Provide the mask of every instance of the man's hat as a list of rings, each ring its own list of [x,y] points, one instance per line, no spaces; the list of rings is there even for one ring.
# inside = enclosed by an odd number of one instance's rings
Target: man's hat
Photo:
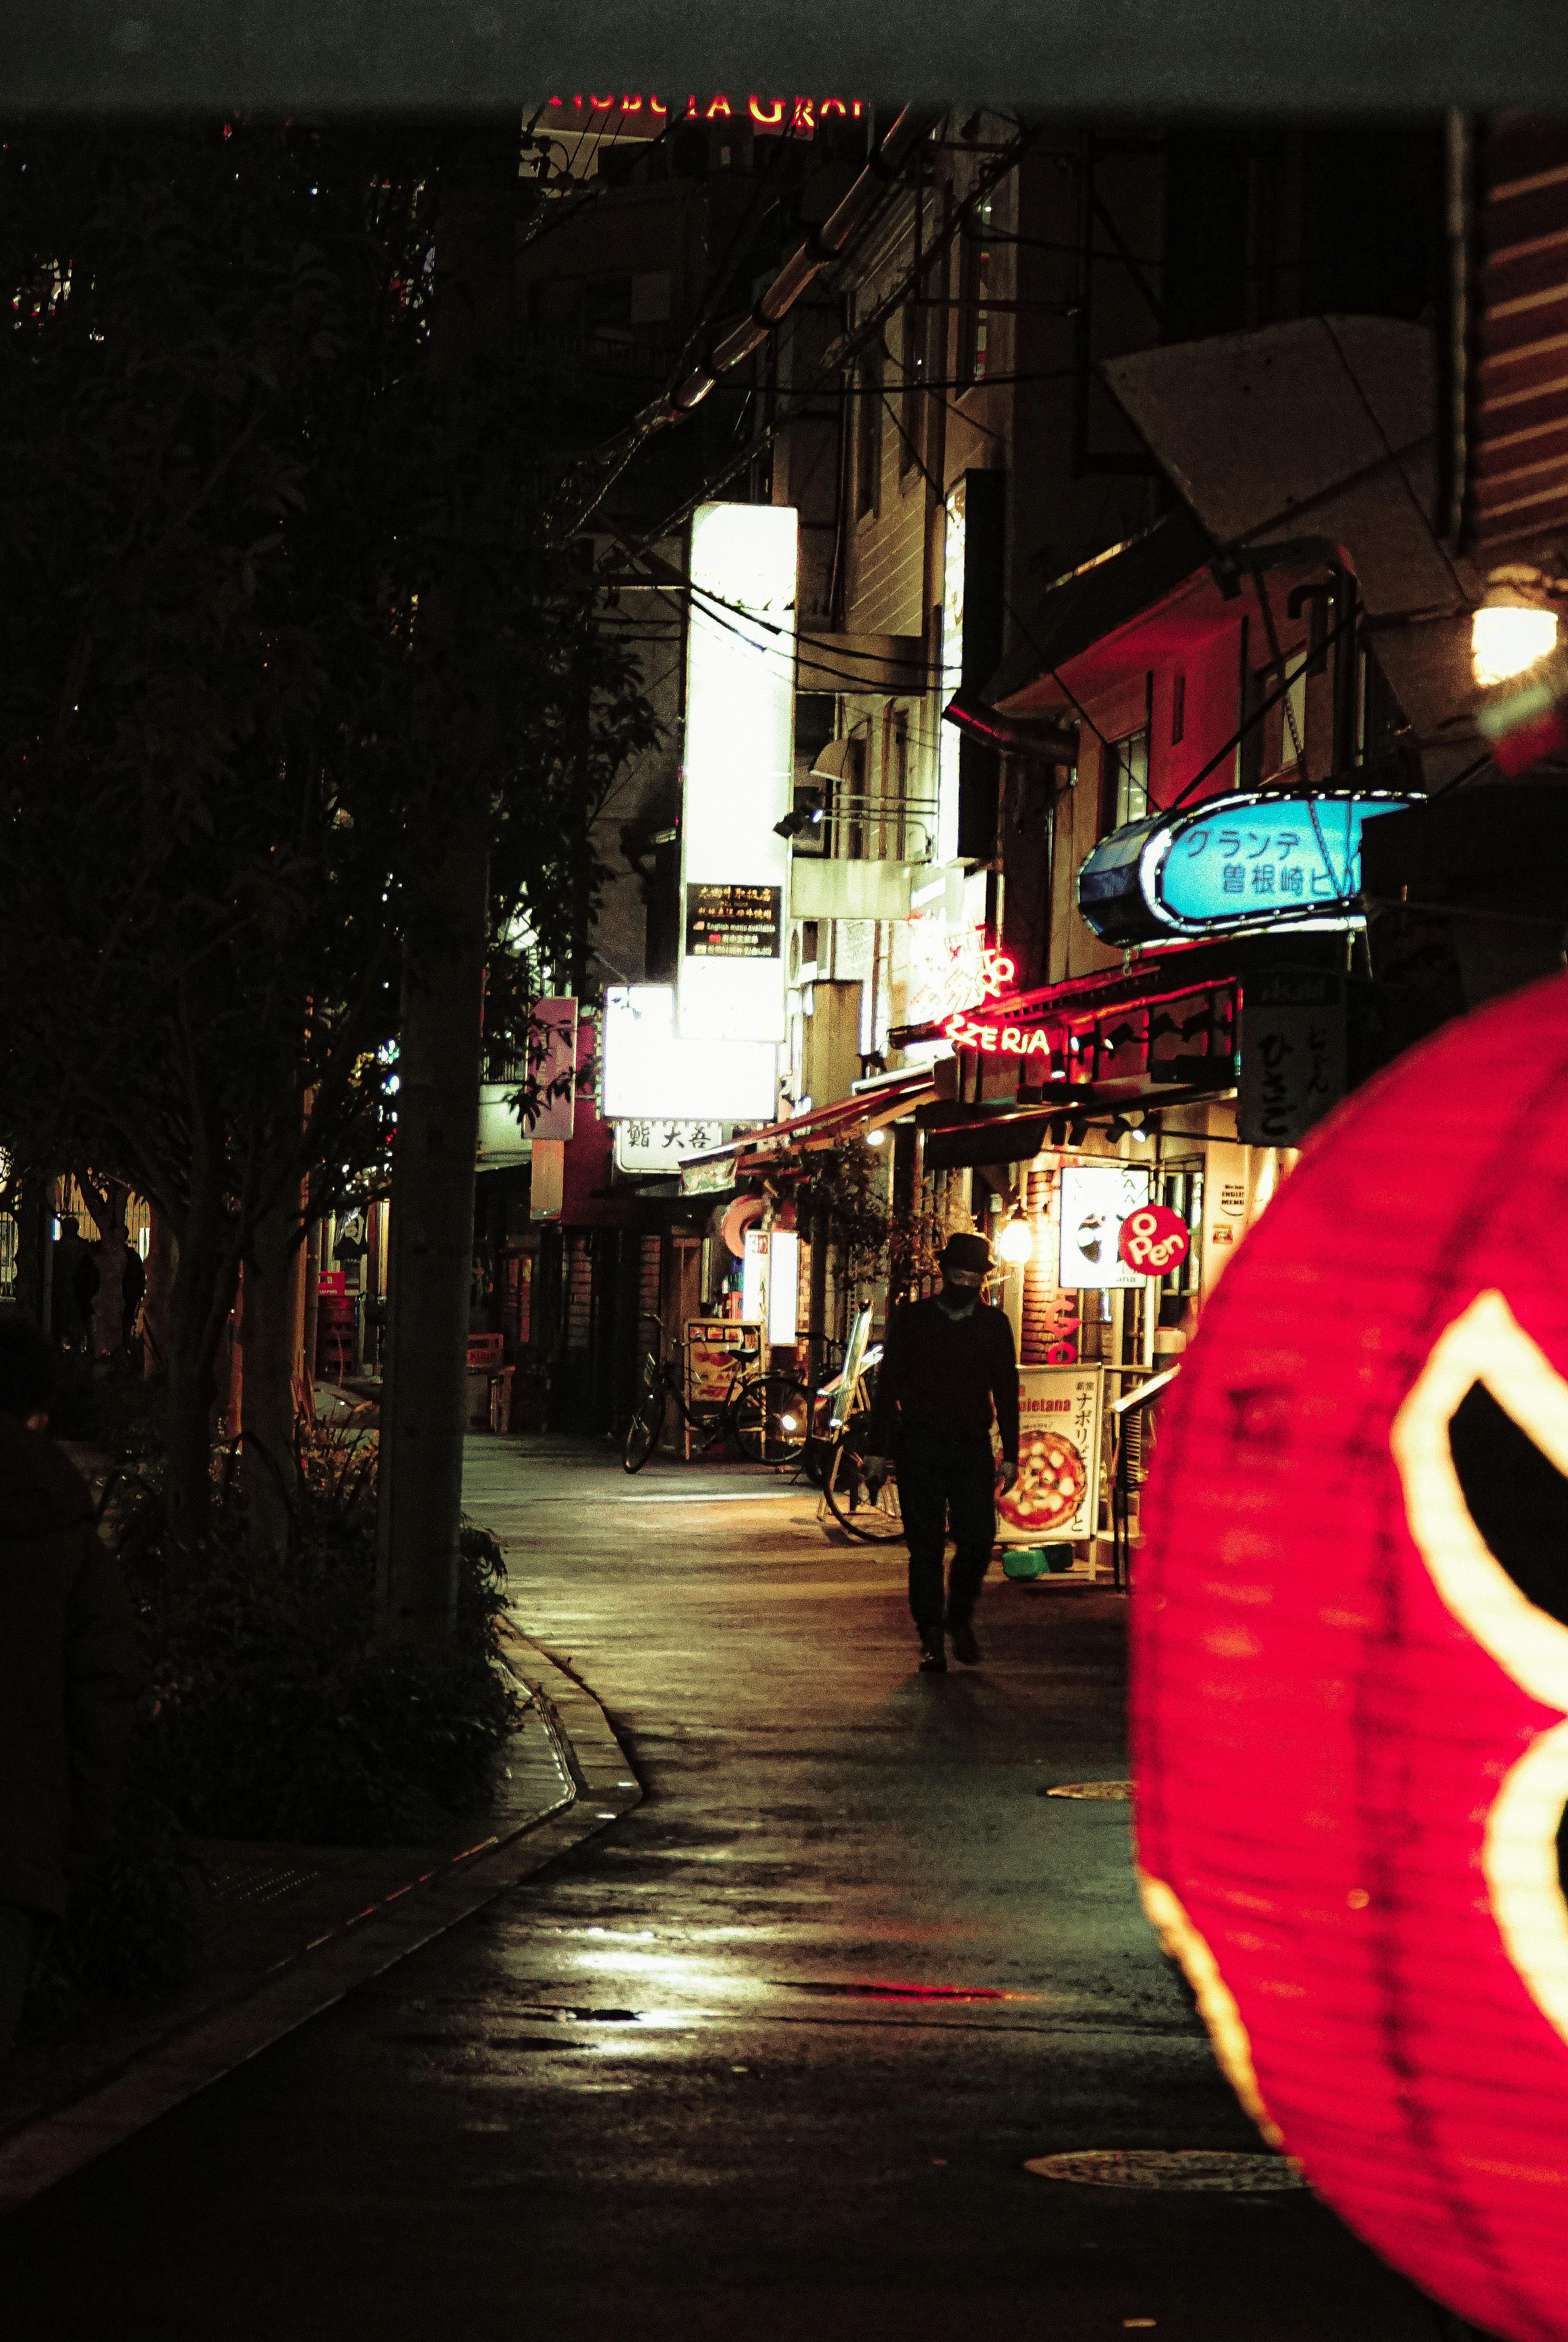
[[[955,1233],[948,1236],[940,1257],[943,1266],[964,1271],[986,1271],[992,1266],[992,1254],[990,1245],[984,1237],[977,1234]]]

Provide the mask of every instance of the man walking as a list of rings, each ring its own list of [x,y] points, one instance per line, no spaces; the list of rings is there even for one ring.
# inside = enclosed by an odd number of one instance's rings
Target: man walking
[[[117,1568],[95,1532],[89,1490],[66,1456],[43,1431],[53,1364],[49,1345],[37,1329],[11,1310],[0,1313],[0,2061],[7,2052],[26,1987],[39,1924],[65,1913],[72,1879],[84,1862],[108,1847],[129,1746],[136,1686],[135,1616]]]
[[[909,1602],[921,1644],[921,1671],[946,1671],[944,1629],[957,1660],[971,1666],[980,1660],[972,1616],[994,1543],[997,1478],[991,1441],[993,1410],[1003,1445],[1002,1488],[1012,1486],[1017,1472],[1020,1409],[1012,1326],[1001,1310],[984,1306],[981,1291],[992,1266],[991,1248],[983,1236],[950,1236],[941,1256],[942,1291],[934,1297],[901,1306],[888,1328],[868,1433],[867,1477],[874,1486],[894,1467],[909,1553]],[[956,1547],[944,1602],[944,1559],[949,1525]]]

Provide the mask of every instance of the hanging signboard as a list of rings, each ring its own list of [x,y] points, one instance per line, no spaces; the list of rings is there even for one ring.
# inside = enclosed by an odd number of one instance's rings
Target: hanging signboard
[[[776,1103],[776,1051],[772,1042],[750,1040],[697,1040],[675,1030],[675,992],[668,986],[607,986],[604,1000],[604,1116],[613,1121],[721,1120],[726,1123],[767,1123],[773,1119]]]
[[[1069,1289],[1130,1289],[1141,1283],[1141,1273],[1127,1264],[1119,1250],[1123,1227],[1129,1216],[1150,1203],[1150,1169],[1131,1164],[1108,1163],[1097,1165],[1064,1165],[1061,1174],[1061,1286]]]
[[[678,1031],[685,1041],[777,1043],[785,1037],[785,989],[782,929],[783,891],[789,880],[790,845],[776,828],[793,801],[798,515],[789,506],[714,503],[699,506],[692,523],[690,611],[681,835],[684,942],[678,982]]]
[[[694,1121],[661,1116],[618,1120],[614,1123],[614,1160],[616,1169],[632,1176],[670,1176],[679,1172],[688,1157],[714,1150],[724,1143],[725,1125],[720,1120]]]
[[[514,1087],[521,1092],[521,1126],[531,1138],[568,1141],[574,1136],[576,1076],[578,1056],[578,1002],[574,996],[539,999],[531,1009],[527,1036],[525,1073]]]
[[[1312,1126],[1343,1096],[1346,1079],[1343,986],[1337,975],[1306,970],[1281,970],[1246,982],[1241,1020],[1242,1052],[1237,1108],[1238,1136],[1244,1144],[1271,1147],[1295,1147]]]
[[[997,1496],[997,1537],[1004,1546],[1036,1546],[1092,1540],[1097,1528],[1104,1368],[1097,1363],[1019,1368],[1020,1443],[1018,1479],[1012,1489]]]
[[[1210,1140],[1205,1150],[1201,1260],[1201,1294],[1205,1300],[1218,1277],[1233,1256],[1247,1225],[1249,1204],[1249,1158],[1246,1147],[1235,1143]]]
[[[1077,888],[1079,912],[1094,933],[1111,943],[1157,942],[1212,934],[1290,926],[1339,928],[1361,925],[1361,834],[1365,821],[1417,802],[1408,795],[1386,791],[1329,791],[1289,795],[1231,794],[1127,825],[1100,841],[1080,868]]]

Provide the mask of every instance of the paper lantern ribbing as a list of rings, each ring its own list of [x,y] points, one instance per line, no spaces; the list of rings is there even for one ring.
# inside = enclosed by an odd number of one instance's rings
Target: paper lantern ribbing
[[[1188,1968],[1220,2055],[1244,2101],[1349,2225],[1428,2292],[1508,2342],[1561,2342],[1568,2334],[1568,1921],[1556,1844],[1568,1787],[1568,980],[1555,977],[1444,1028],[1331,1117],[1224,1274],[1164,1404],[1132,1594],[1134,1768],[1139,1864],[1149,1915]]]

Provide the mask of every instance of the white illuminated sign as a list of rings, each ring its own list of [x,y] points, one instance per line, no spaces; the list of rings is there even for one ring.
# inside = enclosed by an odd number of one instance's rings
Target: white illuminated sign
[[[774,829],[792,806],[798,532],[793,507],[720,503],[699,506],[693,520],[682,834],[683,953],[679,978],[679,1029],[683,1038],[711,1043],[782,1041],[786,1030],[783,930],[791,846]]]
[[[792,1345],[796,1340],[799,1265],[797,1235],[792,1231],[774,1229],[770,1237],[768,1274],[768,1332],[771,1344]]]
[[[944,706],[957,690],[963,680],[966,534],[966,483],[961,479],[947,496],[945,507],[942,657]],[[939,804],[936,861],[944,866],[957,856],[959,825],[960,735],[955,726],[944,724],[938,726]]]
[[[611,1121],[760,1123],[772,1122],[775,1114],[777,1053],[772,1042],[723,1040],[699,1041],[676,1032],[674,988],[665,986],[610,986],[605,991],[603,1037],[604,1117]]]
[[[1090,1166],[1064,1166],[1061,1174],[1061,1286],[1067,1289],[1131,1288],[1142,1280],[1122,1260],[1119,1254],[1121,1229],[1126,1216],[1150,1201],[1150,1173],[1146,1166],[1108,1164]]]

